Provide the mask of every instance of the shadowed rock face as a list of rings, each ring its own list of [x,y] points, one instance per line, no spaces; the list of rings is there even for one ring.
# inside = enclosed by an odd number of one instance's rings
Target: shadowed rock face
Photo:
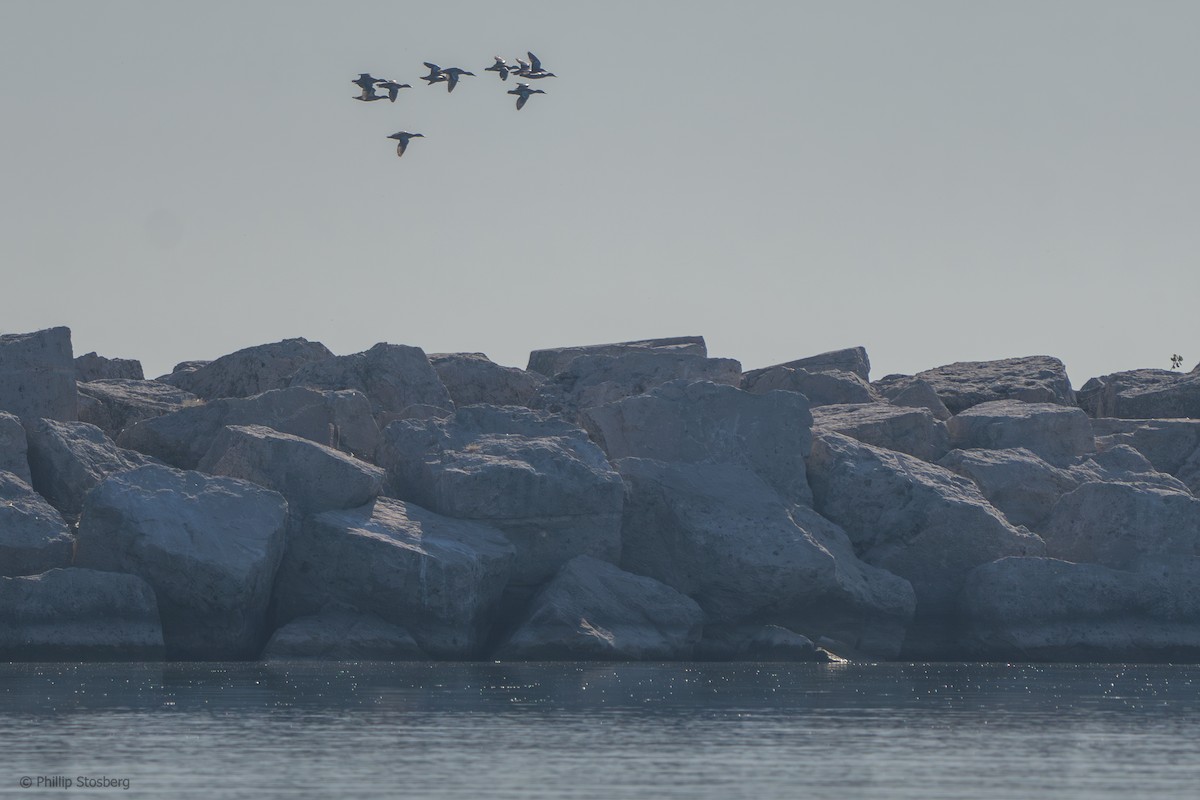
[[[776,367],[743,374],[741,389],[758,395],[774,389],[802,393],[813,406],[844,404],[875,403],[881,399],[864,379],[852,372],[837,370],[814,372],[788,367]]]
[[[1032,403],[1050,403],[1073,406],[1076,400],[1063,364],[1059,359],[1048,356],[1031,356],[990,361],[974,362],[960,362],[917,373],[916,378],[924,380],[931,386],[950,412],[956,414],[979,403],[1009,399]]]
[[[287,387],[293,374],[306,365],[332,358],[333,354],[322,343],[297,338],[245,348],[210,362],[186,362],[177,366],[175,371],[158,379],[207,400],[235,397],[247,397],[267,391]]]
[[[651,351],[669,354],[697,356],[701,358],[707,358],[707,349],[703,337],[697,336],[679,337],[642,340],[617,343],[541,349],[531,352],[526,370],[551,378],[565,370],[574,359],[583,356],[614,356]]]
[[[499,365],[494,363],[481,353],[430,354],[429,360],[456,407],[478,404],[486,404],[504,406],[511,405],[531,407],[538,401],[539,391],[548,382],[545,377],[537,373]]]
[[[27,451],[27,437],[19,419],[14,415],[0,411],[0,471],[7,471],[12,473],[27,483],[33,483],[28,462]]]
[[[589,355],[577,357],[562,371],[555,375],[554,384],[560,392],[565,414],[573,415],[586,409],[640,394],[667,383],[679,380],[690,382],[709,382],[737,387],[741,379],[741,363],[731,359],[715,359],[689,354],[649,350],[615,355]]]
[[[373,412],[382,428],[391,419],[407,416],[406,411],[412,406],[427,406],[446,409],[454,408],[450,396],[423,350],[417,347],[380,343],[361,353],[333,357],[305,366],[292,376],[291,385],[330,390],[352,389],[361,392],[370,400]]]
[[[945,425],[927,409],[894,406],[888,402],[850,405],[826,405],[813,410],[813,424],[815,429],[840,433],[875,446],[908,454],[931,462],[944,455],[949,449],[949,439]]]
[[[80,405],[79,414],[80,420],[97,426],[114,440],[126,428],[138,422],[200,404],[199,398],[189,392],[155,381],[120,379],[100,379],[78,385]]]
[[[959,413],[946,423],[952,445],[959,449],[978,448],[999,449],[1024,447],[1052,464],[1069,465],[1079,457],[1095,452],[1096,446],[1090,422],[1085,413],[1077,408],[1045,403],[1027,403],[1014,400],[981,403]]]
[[[71,422],[79,418],[70,330],[64,326],[31,333],[0,335],[0,409],[22,418],[46,418]]]
[[[1200,418],[1200,372],[1180,373],[1166,370],[1145,369],[1121,372],[1090,379],[1079,391],[1079,404],[1090,416],[1138,419]]]
[[[91,352],[74,359],[76,371],[76,381],[81,382],[87,382],[104,379],[129,379],[141,381],[145,379],[141,362],[136,360],[102,357],[95,352]]]
[[[261,654],[264,660],[292,660],[361,661],[365,660],[396,661],[426,660],[428,657],[404,628],[386,622],[374,615],[343,611],[331,611],[299,618],[276,630]]]
[[[869,382],[870,363],[865,347],[855,347],[839,350],[831,351],[790,361],[764,368],[747,372],[744,380],[752,386],[764,374],[782,367],[808,371],[813,373],[820,372],[848,372],[854,374],[864,382]]]
[[[0,471],[0,575],[10,576],[38,574],[50,569],[69,566],[73,539],[62,516],[19,477],[10,472]]]

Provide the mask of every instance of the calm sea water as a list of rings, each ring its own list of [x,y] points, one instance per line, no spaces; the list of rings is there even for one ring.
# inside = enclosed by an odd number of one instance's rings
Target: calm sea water
[[[854,664],[850,665],[724,664],[292,664],[0,665],[0,797],[120,797],[641,798],[961,798],[1164,798],[1200,796],[1200,667],[1159,665]]]

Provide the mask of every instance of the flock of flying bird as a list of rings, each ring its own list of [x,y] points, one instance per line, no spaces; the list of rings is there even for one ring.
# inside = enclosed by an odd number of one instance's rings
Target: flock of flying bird
[[[387,99],[394,103],[401,88],[411,88],[411,85],[388,79],[377,78],[367,73],[360,73],[359,77],[351,81],[361,89],[361,93],[353,99],[368,102]],[[535,80],[557,76],[543,68],[540,61],[532,52],[528,52],[528,61],[516,58],[517,66],[510,65],[498,55],[494,57],[495,63],[484,70],[497,72],[503,82],[511,74],[530,80]],[[430,74],[420,77],[430,86],[445,82],[448,92],[452,92],[462,76],[476,76],[472,72],[456,67],[443,68],[431,62],[423,62]],[[532,89],[529,83],[519,82],[507,94],[517,96],[516,109],[521,110],[533,94],[545,93],[542,89]],[[386,137],[397,140],[397,155],[402,157],[411,138],[423,138],[423,134],[400,131]],[[377,89],[385,93],[380,94]]]

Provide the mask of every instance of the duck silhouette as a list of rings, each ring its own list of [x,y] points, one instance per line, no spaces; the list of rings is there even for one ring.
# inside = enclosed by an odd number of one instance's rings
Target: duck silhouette
[[[516,106],[517,110],[522,109],[532,94],[539,93],[545,93],[544,90],[530,88],[530,85],[526,83],[518,83],[515,89],[507,91],[508,94],[517,96]]]
[[[417,137],[424,138],[422,133],[412,133],[404,131],[399,131],[385,138],[397,139],[397,157],[403,156],[405,152],[410,140]]]

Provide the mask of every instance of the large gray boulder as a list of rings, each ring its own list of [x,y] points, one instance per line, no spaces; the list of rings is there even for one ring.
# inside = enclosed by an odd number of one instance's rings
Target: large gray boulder
[[[0,411],[6,411],[22,418],[47,418],[66,421],[76,420],[78,412],[74,362],[69,328],[57,327],[30,333],[0,335]]]
[[[1010,399],[1033,403],[1052,403],[1071,406],[1075,405],[1075,396],[1063,364],[1059,359],[1048,356],[1030,356],[989,361],[958,362],[918,373],[915,377],[929,383],[951,413],[957,414],[972,406],[991,401]]]
[[[322,344],[301,338],[294,338],[277,342],[249,347],[221,357],[211,362],[187,362],[177,366],[175,372],[157,379],[192,393],[205,400],[235,397],[247,397],[288,386],[291,378],[302,367],[331,358],[333,354]]]
[[[663,338],[606,344],[551,348],[532,351],[526,369],[550,378],[565,370],[576,357],[592,355],[607,356],[617,356],[648,351],[707,357],[707,348],[702,336],[685,336],[683,337]]]
[[[880,398],[866,381],[855,373],[837,370],[815,372],[787,367],[775,367],[744,374],[741,384],[742,390],[755,394],[778,390],[798,392],[804,395],[813,407],[840,404],[854,404],[879,402]]]
[[[138,422],[201,404],[201,400],[191,393],[170,385],[156,381],[124,379],[100,379],[78,385],[80,420],[97,426],[115,440],[124,429]]]
[[[1131,420],[1107,418],[1092,419],[1092,426],[1097,438],[1097,445],[1100,450],[1107,450],[1122,445],[1131,446],[1148,459],[1157,470],[1177,477],[1188,484],[1193,493],[1200,494],[1200,426],[1200,420],[1168,419]]]
[[[671,381],[682,380],[689,382],[704,381],[738,387],[741,381],[741,364],[733,359],[718,359],[689,354],[649,350],[642,352],[631,352],[620,355],[587,355],[574,358],[564,370],[555,375],[554,383],[561,392],[566,413],[572,413],[639,394]]]
[[[970,657],[982,660],[1019,660],[1098,661],[1195,660],[1200,654],[1200,562],[1194,559],[1172,563],[1152,572],[1134,573],[1102,566],[1044,558],[1007,558],[981,566],[967,577],[961,599],[963,626],[962,645]]]
[[[382,428],[392,419],[405,417],[410,407],[429,406],[451,410],[455,405],[423,350],[418,347],[380,343],[364,352],[330,358],[304,367],[292,377],[291,385],[331,390],[353,389],[362,393],[370,400],[373,412]]]
[[[275,573],[283,553],[287,507],[281,495],[248,482],[151,465],[109,477],[87,496],[79,528],[76,566],[138,575],[153,587],[161,617],[167,657],[173,660],[214,660],[255,658],[267,638],[266,617]]]
[[[907,648],[946,646],[947,622],[955,614],[957,595],[967,574],[977,566],[1007,556],[1044,555],[1046,546],[1038,536],[1014,526],[987,501],[973,481],[909,455],[872,446],[839,434],[824,432],[816,434],[808,464],[815,509],[845,530],[862,560],[911,581],[917,600],[916,622],[927,629],[909,641]]]
[[[146,582],[134,575],[72,568],[50,570],[42,574],[19,577],[0,577],[0,661],[76,662],[81,661],[148,661],[161,659],[165,650],[154,591]]]
[[[619,558],[623,484],[600,450],[581,429],[559,417],[522,408],[479,405],[461,408],[452,416],[439,420],[401,420],[386,427],[377,462],[388,470],[391,494],[444,515],[487,523],[499,528],[517,548],[513,579],[515,586],[533,587],[552,577],[565,562],[578,555],[590,555],[613,563]]]
[[[1030,403],[1013,400],[1001,400],[977,404],[957,414],[946,423],[952,446],[961,449],[986,449],[1025,448],[1051,463],[1062,466],[1073,464],[1078,457],[1095,452],[1096,446],[1090,421],[1082,409],[1047,403]]]
[[[0,471],[12,472],[28,484],[32,482],[27,453],[27,440],[25,432],[19,418],[14,415],[4,412],[0,412]]]
[[[903,579],[858,561],[845,532],[807,507],[790,505],[748,468],[724,464],[669,464],[653,460],[626,458],[615,463],[628,487],[622,534],[621,568],[653,578],[696,600],[713,626],[735,626],[777,624],[815,639],[824,636],[853,643],[857,649],[882,658],[898,653],[915,603],[911,585]]]
[[[1191,488],[1182,480],[1166,473],[1156,470],[1152,463],[1139,452],[1129,445],[1116,445],[1089,455],[1071,467],[1069,471],[1077,478],[1079,484],[1096,481],[1147,484],[1176,492],[1191,493]]]
[[[421,661],[429,659],[404,628],[386,622],[375,615],[333,610],[320,614],[299,618],[276,630],[264,649],[261,658],[268,661],[295,660],[356,661],[370,660],[387,661]]]
[[[1090,482],[1084,484],[1060,498],[1041,529],[1049,556],[1070,561],[1098,564],[1122,570],[1153,569],[1162,564],[1200,556],[1200,500],[1188,494],[1148,484]]]
[[[875,446],[908,454],[927,461],[933,461],[943,456],[949,449],[949,439],[945,424],[938,420],[928,409],[895,406],[887,402],[850,405],[829,405],[813,409],[813,429],[836,432]]]
[[[131,359],[108,358],[100,356],[94,351],[74,359],[76,379],[79,382],[87,382],[104,379],[130,379],[139,381],[144,380],[144,373],[140,361]]]
[[[492,615],[510,574],[515,551],[501,532],[487,525],[444,517],[411,504],[386,497],[360,507],[341,511],[329,511],[309,517],[300,530],[291,533],[276,583],[275,601],[277,621],[286,622],[332,607],[350,608],[374,615],[409,632],[424,652],[439,658],[469,658],[477,655],[492,622]]]
[[[933,386],[925,380],[905,375],[889,375],[871,384],[873,391],[896,406],[926,408],[939,420],[946,421],[953,415],[938,396]]]
[[[533,407],[539,396],[539,392],[548,381],[546,377],[538,373],[500,365],[493,362],[481,353],[452,353],[448,354],[430,354],[429,360],[456,407],[478,404]]]
[[[304,438],[278,432],[266,426],[226,426],[217,436],[210,450],[198,466],[199,472],[242,479],[277,492],[287,500],[291,512],[296,516],[334,509],[356,508],[370,502],[382,492],[386,475],[382,469],[341,452]]]
[[[85,497],[91,490],[109,475],[130,470],[156,462],[143,454],[118,447],[98,427],[82,422],[63,422],[47,419],[25,421],[29,449],[28,454],[33,487],[69,520],[74,521],[82,510]]]
[[[503,660],[688,660],[701,635],[705,614],[693,600],[654,579],[625,572],[614,565],[585,556],[579,556],[566,563],[534,599],[519,627],[491,657]]]
[[[1078,403],[1092,417],[1112,417],[1136,419],[1200,418],[1200,372],[1185,373],[1156,369],[1142,369],[1115,373],[1091,379],[1078,391]]]
[[[64,567],[70,564],[73,539],[62,516],[29,486],[24,480],[10,472],[0,471],[0,575],[11,576],[37,574],[56,567]]]
[[[223,399],[181,409],[177,411],[140,422],[124,430],[117,440],[120,445],[152,456],[180,469],[195,469],[225,426],[233,425],[259,425],[316,442],[368,460],[373,458],[380,434],[367,398],[358,391],[324,391],[302,387],[267,391],[254,397]]]
[[[747,372],[744,380],[753,383],[763,374],[781,367],[804,370],[811,372],[850,372],[865,382],[869,382],[870,362],[865,348],[860,346],[822,353]]]
[[[673,381],[645,393],[586,410],[582,416],[584,427],[612,461],[628,457],[685,463],[721,463],[741,465],[752,470],[791,503],[811,504],[811,493],[806,480],[804,460],[811,448],[811,416],[806,398],[793,392],[747,393],[731,386],[702,382]]]

